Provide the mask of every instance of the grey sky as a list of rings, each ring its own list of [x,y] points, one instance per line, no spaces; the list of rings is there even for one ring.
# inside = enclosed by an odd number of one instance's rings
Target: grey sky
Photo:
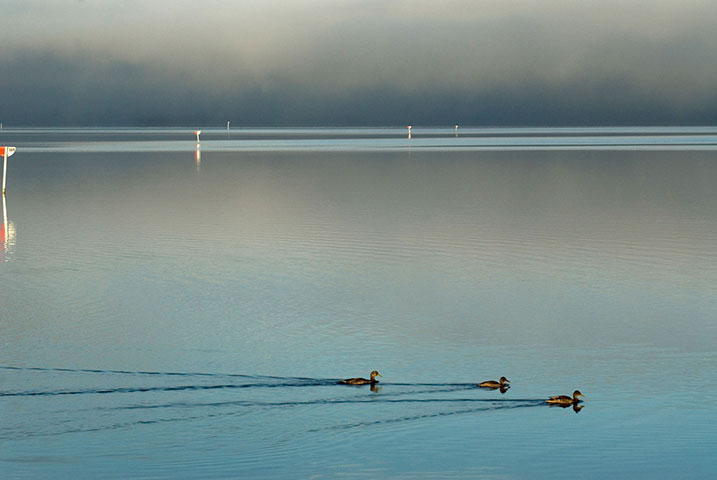
[[[714,31],[717,1],[513,1],[451,0],[439,2],[420,0],[147,0],[0,0],[0,118],[6,125],[217,124],[230,120],[237,125],[433,125],[457,123],[478,125],[593,124],[717,124],[717,35]]]

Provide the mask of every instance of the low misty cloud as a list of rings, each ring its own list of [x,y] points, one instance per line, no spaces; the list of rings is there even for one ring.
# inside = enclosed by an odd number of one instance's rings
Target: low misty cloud
[[[717,62],[717,40],[709,21],[717,12],[715,2],[572,2],[566,6],[556,1],[499,3],[455,0],[443,3],[398,0],[333,2],[328,0],[231,2],[219,0],[197,2],[34,1],[0,2],[11,27],[2,33],[4,47],[0,52],[0,115],[7,125],[117,125],[222,124],[228,120],[237,125],[311,125],[482,124],[493,125],[714,123],[717,118]]]

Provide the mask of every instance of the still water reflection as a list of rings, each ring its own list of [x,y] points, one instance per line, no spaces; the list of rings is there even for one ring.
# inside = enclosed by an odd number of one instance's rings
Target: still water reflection
[[[457,140],[452,129],[435,133],[430,148],[402,148],[406,131],[362,132],[345,138],[328,131],[309,139],[304,132],[254,132],[252,139],[278,148],[243,149],[240,138],[203,129],[201,159],[192,137],[175,131],[72,133],[73,148],[58,141],[59,133],[16,132],[11,206],[0,266],[0,464],[5,476],[332,478],[337,476],[405,478],[528,477],[715,477],[717,430],[715,419],[717,308],[717,163],[710,149],[480,149],[480,142],[513,142],[508,131],[499,140],[463,127]],[[379,385],[341,386],[337,380],[375,369],[383,376]],[[577,389],[585,393],[585,403],[552,409],[545,399]],[[476,383],[503,375],[511,379],[511,389],[481,389]],[[466,150],[445,144],[446,139],[477,143]],[[10,224],[23,235],[9,238]],[[411,141],[421,141],[421,131],[415,128]]]
[[[14,248],[16,240],[16,231],[14,223],[8,220],[8,214],[6,196],[2,194],[2,211],[3,219],[2,228],[0,231],[0,261],[9,261],[12,256],[12,249]]]

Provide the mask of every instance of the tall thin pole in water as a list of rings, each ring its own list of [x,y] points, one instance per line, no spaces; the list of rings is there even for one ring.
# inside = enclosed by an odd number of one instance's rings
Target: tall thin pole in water
[[[1,148],[2,148],[3,158],[3,167],[2,188],[2,194],[4,197],[6,190],[6,181],[7,159],[7,149],[6,147],[0,147]]]
[[[2,189],[2,194],[5,195],[6,191],[6,182],[7,162],[7,158],[15,152],[16,147],[0,146],[0,153],[3,157],[3,166]]]

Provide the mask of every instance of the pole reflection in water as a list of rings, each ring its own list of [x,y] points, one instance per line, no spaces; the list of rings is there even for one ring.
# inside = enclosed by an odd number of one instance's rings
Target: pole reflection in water
[[[10,261],[9,257],[15,244],[16,234],[14,223],[8,221],[6,196],[2,194],[2,200],[3,222],[0,232],[0,261]]]
[[[201,151],[198,145],[197,148],[195,152],[195,164],[197,171],[199,171],[201,166]]]

